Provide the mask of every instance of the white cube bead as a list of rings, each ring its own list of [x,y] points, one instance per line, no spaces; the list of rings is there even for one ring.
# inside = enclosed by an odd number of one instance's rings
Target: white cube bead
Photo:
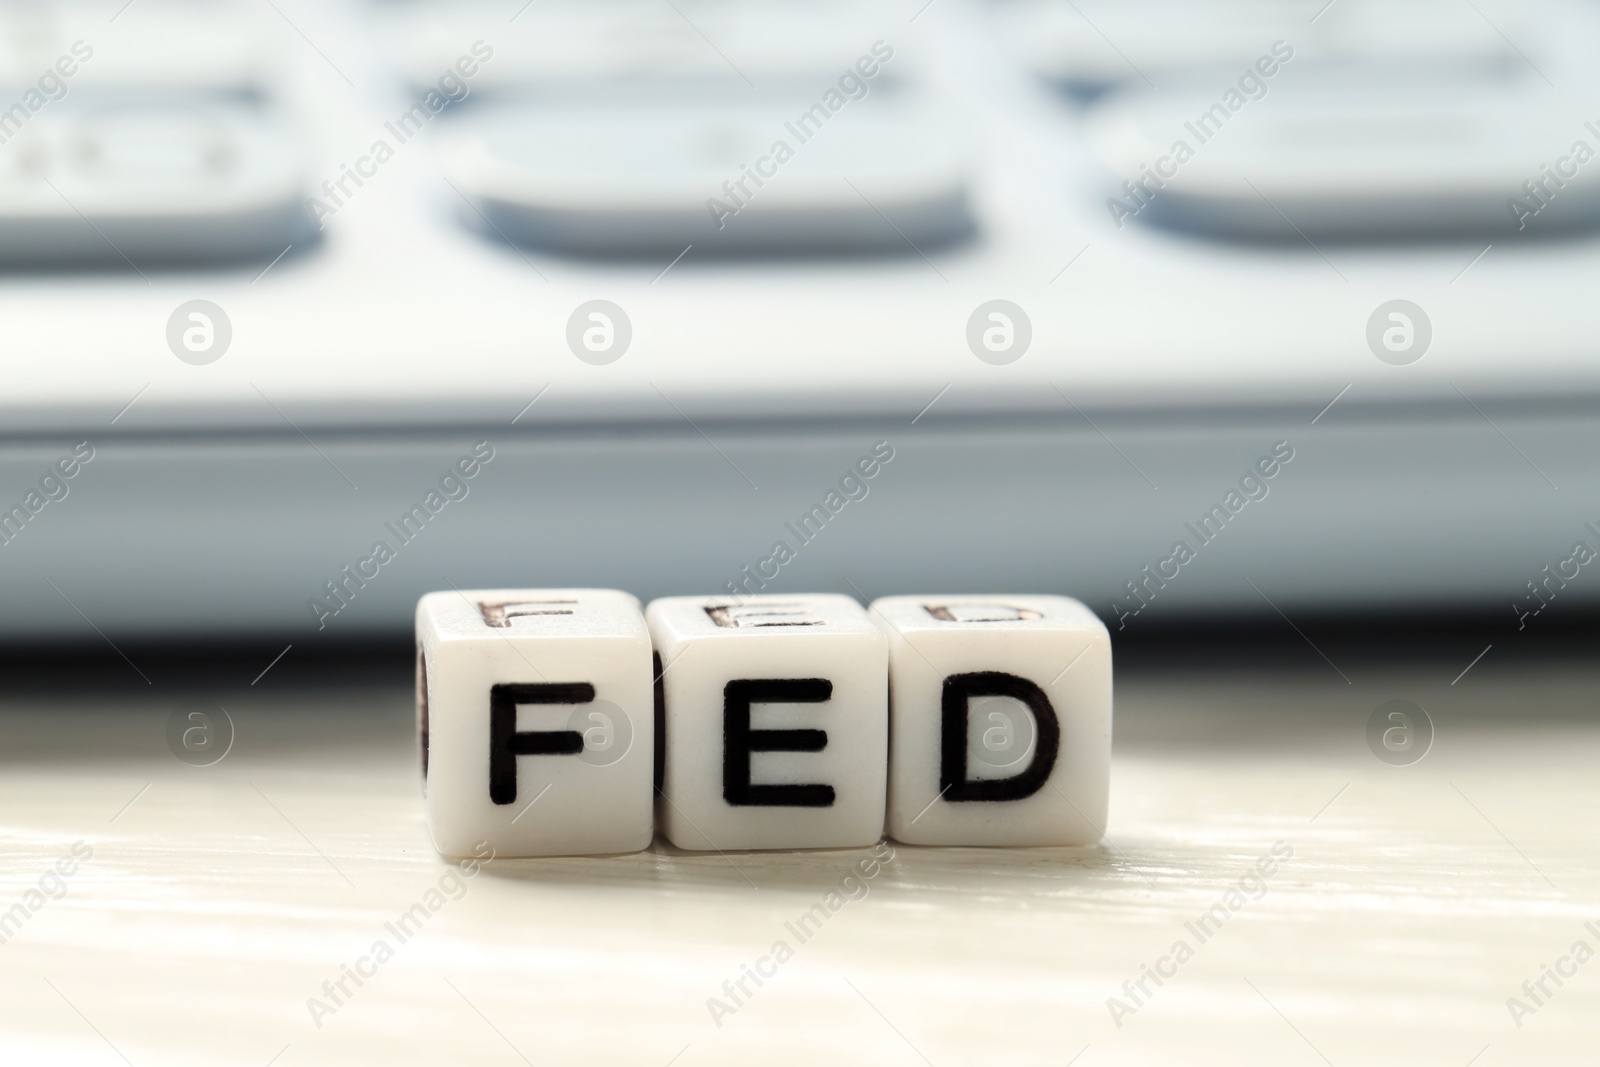
[[[417,607],[419,729],[428,820],[437,848],[447,856],[466,856],[485,841],[502,857],[611,853],[641,850],[652,842],[654,742],[652,651],[639,600],[627,593],[596,589],[439,591],[422,597]]]
[[[883,835],[887,779],[887,640],[856,600],[840,595],[793,595],[739,599],[687,597],[654,600],[645,612],[662,668],[664,766],[658,817],[663,832],[677,847],[699,850],[854,847],[875,844]]]
[[[890,636],[891,746],[888,809],[888,835],[904,843],[938,845],[1083,845],[1100,840],[1106,825],[1112,728],[1112,667],[1109,631],[1080,601],[1058,596],[898,596],[875,600],[869,612]]]

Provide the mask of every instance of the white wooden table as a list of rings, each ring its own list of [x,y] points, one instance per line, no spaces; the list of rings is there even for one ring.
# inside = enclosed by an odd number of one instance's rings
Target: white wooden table
[[[1516,1027],[1506,1002],[1583,940],[1600,952],[1600,826],[1600,731],[1593,664],[1568,661],[1511,668],[1486,659],[1452,687],[1456,662],[1393,667],[1341,664],[1351,684],[1310,654],[1303,670],[1120,672],[1111,829],[1103,846],[1069,851],[904,848],[802,943],[786,928],[834,890],[864,852],[685,854],[664,845],[627,857],[491,862],[458,890],[424,834],[407,679],[256,690],[223,701],[238,727],[233,750],[212,768],[187,767],[169,754],[163,728],[177,699],[141,685],[12,693],[0,708],[0,914],[22,902],[0,952],[0,1061],[9,1064],[634,1064],[1075,1064],[1480,1065],[1595,1062],[1600,1035],[1600,962],[1562,965],[1577,972]],[[1438,739],[1420,764],[1389,767],[1368,751],[1364,724],[1375,706],[1400,696],[1430,711]],[[1279,841],[1294,854],[1202,944],[1190,929]],[[715,1022],[707,1005],[782,939],[794,954]],[[57,899],[25,895],[77,841],[94,850]],[[1194,953],[1139,1001],[1123,990],[1182,939]],[[382,940],[394,951],[337,1004],[323,991]],[[420,902],[427,917],[403,944],[387,926]],[[1137,1008],[1114,1020],[1108,997]],[[309,997],[336,1009],[312,1019]]]

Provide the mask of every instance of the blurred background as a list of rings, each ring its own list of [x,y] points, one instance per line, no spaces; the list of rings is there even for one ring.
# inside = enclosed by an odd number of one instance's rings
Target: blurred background
[[[1434,618],[1509,631],[1581,615],[1600,590],[1585,565],[1600,546],[1592,277],[1600,258],[1600,104],[1591,57],[1600,19],[1592,4],[1342,0],[1220,2],[700,0],[397,2],[6,1],[0,12],[0,208],[0,636],[11,643],[213,640],[317,643],[404,636],[418,594],[452,586],[601,585],[637,592],[1038,590],[1079,595],[1119,631],[1230,620]]]
[[[1563,0],[0,0],[0,952],[0,1061],[68,1064],[802,1063],[1217,1064],[1591,1064],[1600,986],[1574,971],[1600,942],[1594,611],[1600,600],[1600,300],[1600,5]],[[860,858],[841,852],[683,853],[663,841],[634,855],[495,861],[329,1019],[307,1008],[445,883],[418,798],[412,611],[431,589],[617,587],[639,595],[1057,593],[1080,597],[1108,623],[1117,652],[1115,766],[1105,841],[1082,849],[901,848],[859,899],[731,1021],[705,1010]],[[1239,916],[1130,1015],[1126,1000],[1221,903]],[[1265,889],[1250,888],[1264,856],[1288,856]]]

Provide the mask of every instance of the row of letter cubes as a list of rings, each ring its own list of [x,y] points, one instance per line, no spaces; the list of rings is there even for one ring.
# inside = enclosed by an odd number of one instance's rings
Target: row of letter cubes
[[[1110,636],[1104,625],[1077,600],[1052,596],[883,598],[866,609],[842,595],[757,596],[744,599],[675,597],[642,604],[624,591],[576,589],[437,592],[418,602],[418,719],[428,820],[439,851],[461,857],[486,840],[501,857],[628,852],[647,848],[657,827],[679,848],[695,850],[838,848],[874,845],[885,833],[904,843],[937,845],[1078,845],[1096,842],[1104,831],[1108,795],[1112,708]]]

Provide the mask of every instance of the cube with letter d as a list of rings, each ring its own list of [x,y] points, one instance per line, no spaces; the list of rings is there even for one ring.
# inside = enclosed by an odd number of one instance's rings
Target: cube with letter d
[[[897,596],[875,600],[869,612],[890,637],[891,741],[888,808],[888,835],[904,843],[935,845],[1086,845],[1101,839],[1106,825],[1112,726],[1112,667],[1109,632],[1081,602],[1060,596]]]

